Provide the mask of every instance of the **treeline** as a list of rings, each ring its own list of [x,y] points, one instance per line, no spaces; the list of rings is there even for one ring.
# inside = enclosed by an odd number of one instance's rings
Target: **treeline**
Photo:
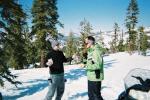
[[[110,43],[111,47],[110,48],[112,53],[114,53],[120,51],[128,51],[131,55],[134,51],[138,51],[138,53],[143,55],[146,56],[146,52],[149,47],[150,49],[148,41],[148,37],[144,30],[144,27],[142,26],[137,27],[139,11],[138,4],[136,0],[131,0],[127,9],[126,19],[125,20],[125,24],[127,31],[126,33],[124,33],[122,30],[122,34],[120,31],[120,29],[117,23],[114,24],[114,33],[112,37],[113,40]],[[128,39],[127,37],[126,41],[124,37],[127,32],[127,35],[128,33]],[[120,32],[121,34],[119,34]]]

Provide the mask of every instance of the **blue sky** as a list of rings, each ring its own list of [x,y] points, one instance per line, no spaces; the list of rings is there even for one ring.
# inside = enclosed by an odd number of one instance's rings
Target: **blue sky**
[[[72,31],[76,33],[80,32],[79,28],[79,24],[84,18],[90,22],[93,27],[93,31],[100,31],[98,30],[107,31],[112,30],[113,28],[114,23],[117,22],[121,28],[125,29],[124,24],[127,11],[126,9],[127,9],[130,0],[58,0],[57,4],[59,16],[59,20],[64,24],[64,29],[59,27],[58,26],[58,31],[64,33],[68,34],[71,30]],[[138,26],[142,25],[146,27],[150,26],[150,0],[137,0],[140,12],[139,17],[139,21]],[[30,9],[32,5],[32,1],[34,0],[20,0],[20,2],[23,6],[24,9]]]

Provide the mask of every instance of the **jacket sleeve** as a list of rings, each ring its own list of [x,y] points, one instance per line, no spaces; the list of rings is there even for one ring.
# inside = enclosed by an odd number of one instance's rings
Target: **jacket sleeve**
[[[63,62],[67,62],[67,58],[64,56],[63,52],[61,52],[62,56],[62,60]]]
[[[48,53],[47,53],[44,64],[45,64],[45,68],[46,67],[48,67],[46,64],[48,61],[49,58],[50,60],[51,56],[50,52]]]
[[[97,49],[93,51],[93,55],[91,61],[88,61],[87,70],[101,70],[101,65],[103,62],[102,63],[101,51],[98,49]]]

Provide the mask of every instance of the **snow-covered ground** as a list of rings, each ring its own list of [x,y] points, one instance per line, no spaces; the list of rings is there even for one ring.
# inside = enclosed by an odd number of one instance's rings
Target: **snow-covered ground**
[[[105,69],[104,70],[105,74],[105,78],[102,84],[102,95],[105,100],[113,100],[117,99],[118,95],[124,90],[124,85],[123,80],[129,71],[135,68],[149,69],[150,71],[150,54],[146,57],[135,54],[131,55],[131,56],[127,53],[122,52],[124,53],[120,53],[112,54],[103,58],[105,62],[104,65]],[[48,82],[47,80],[49,76],[48,72],[48,68],[38,68],[34,69],[17,70],[12,71],[14,74],[20,76],[16,79],[22,82],[22,85],[19,85],[18,88],[6,82],[6,83],[5,87],[0,89],[4,97],[4,100],[35,100],[33,99],[39,100],[43,100],[48,90]],[[70,66],[65,66],[65,77],[67,80],[65,88],[65,92],[63,96],[63,100],[88,100],[87,91],[87,82],[86,73],[85,69],[81,69],[78,65],[68,65]]]

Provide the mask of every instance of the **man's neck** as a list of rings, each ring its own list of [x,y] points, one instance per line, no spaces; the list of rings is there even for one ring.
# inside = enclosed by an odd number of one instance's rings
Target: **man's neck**
[[[95,47],[94,46],[94,44],[89,47],[91,48]]]
[[[52,51],[60,51],[58,50],[52,49],[54,50]]]

